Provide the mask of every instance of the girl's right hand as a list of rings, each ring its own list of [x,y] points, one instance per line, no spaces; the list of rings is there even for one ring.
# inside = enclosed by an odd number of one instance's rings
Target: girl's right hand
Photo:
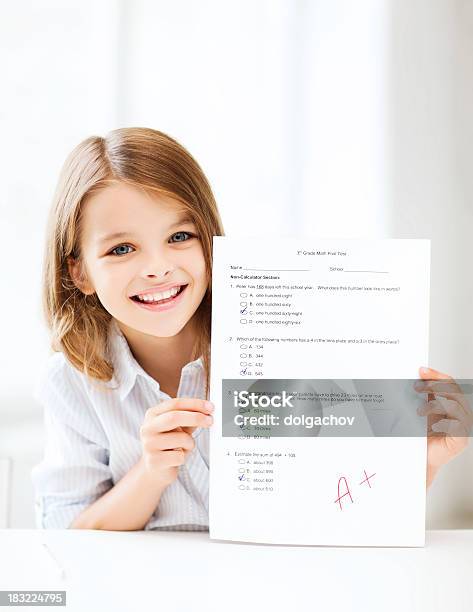
[[[161,483],[167,486],[177,478],[179,466],[184,463],[196,444],[191,434],[198,427],[209,427],[213,422],[212,412],[213,405],[205,400],[193,398],[174,398],[165,401],[147,410],[143,424],[140,429],[140,434],[143,450],[143,459],[146,470],[151,474]]]

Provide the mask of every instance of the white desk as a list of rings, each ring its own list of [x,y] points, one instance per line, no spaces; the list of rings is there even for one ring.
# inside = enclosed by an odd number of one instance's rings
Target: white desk
[[[209,540],[208,533],[190,532],[119,532],[84,530],[10,530],[0,530],[0,590],[54,589],[67,591],[67,606],[53,609],[72,611],[164,611],[249,612],[263,610],[291,611],[320,610],[395,612],[460,612],[473,611],[473,530],[427,531],[426,548],[351,548],[257,545]],[[56,574],[54,564],[40,544],[45,541],[66,572],[62,579]],[[39,608],[28,607],[15,609],[35,610]]]

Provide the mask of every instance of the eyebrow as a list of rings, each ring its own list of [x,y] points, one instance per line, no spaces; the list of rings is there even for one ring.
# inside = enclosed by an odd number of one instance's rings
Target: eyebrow
[[[125,231],[121,231],[119,232],[115,232],[111,234],[107,234],[102,236],[97,239],[97,243],[100,244],[113,240],[133,235],[132,233]],[[168,229],[170,230],[180,225],[190,223],[194,223],[193,219],[186,213],[185,213],[174,223],[170,225]]]

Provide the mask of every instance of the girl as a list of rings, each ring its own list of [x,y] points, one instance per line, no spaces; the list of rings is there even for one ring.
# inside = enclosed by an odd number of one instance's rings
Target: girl
[[[43,304],[55,354],[50,357],[36,394],[44,405],[47,442],[44,460],[33,469],[38,528],[63,527],[116,530],[161,529],[208,529],[208,441],[213,407],[208,401],[210,348],[212,236],[223,235],[223,228],[211,189],[199,165],[181,145],[161,132],[140,128],[117,129],[104,137],[87,138],[71,154],[64,165],[48,223],[43,282]],[[429,446],[428,486],[438,468],[462,449],[464,439],[444,435]],[[466,411],[460,399],[448,415],[464,423]],[[421,378],[446,378],[430,369]],[[433,393],[431,385],[418,391]]]
[[[211,299],[212,235],[224,235],[221,220],[208,182],[196,161],[174,140],[155,130],[130,128],[113,131],[106,138],[92,137],[81,143],[66,160],[49,217],[43,279],[43,304],[55,351],[38,386],[37,397],[44,405],[47,445],[44,460],[33,469],[38,526],[133,530],[146,528],[208,529],[208,428],[212,422],[212,405],[208,402]]]

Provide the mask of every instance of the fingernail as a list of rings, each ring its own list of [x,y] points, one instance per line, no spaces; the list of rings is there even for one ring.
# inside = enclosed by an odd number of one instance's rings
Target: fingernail
[[[421,366],[420,371],[424,374],[426,374],[430,372],[431,371],[430,368],[422,367]]]
[[[206,407],[207,407],[209,411],[213,411],[215,407],[213,403],[209,401],[206,401]]]
[[[210,424],[214,421],[213,420],[212,416],[206,416],[205,418],[205,422]]]

